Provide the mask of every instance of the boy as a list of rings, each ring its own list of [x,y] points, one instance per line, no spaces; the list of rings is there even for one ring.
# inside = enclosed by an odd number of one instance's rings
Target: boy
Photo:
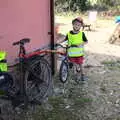
[[[73,30],[69,31],[65,39],[66,40],[68,40],[68,46],[70,46],[70,48],[68,48],[67,53],[68,51],[69,60],[73,63],[77,64],[78,67],[78,64],[80,69],[76,69],[78,70],[76,71],[81,73],[81,80],[83,81],[85,80],[82,67],[83,62],[84,58],[84,46],[88,41],[86,37],[84,32],[81,31],[81,27],[83,26],[83,20],[80,18],[76,18],[73,20],[72,21]]]

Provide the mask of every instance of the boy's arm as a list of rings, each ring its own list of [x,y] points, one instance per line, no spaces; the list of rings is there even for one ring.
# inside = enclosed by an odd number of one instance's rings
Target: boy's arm
[[[67,34],[64,38],[64,39],[61,40],[63,41],[56,43],[59,44],[60,44],[65,47],[66,46],[68,45],[68,36]]]
[[[82,35],[84,43],[88,43],[88,40],[84,32],[83,33],[83,37]]]
[[[68,39],[68,35],[66,35],[64,41],[67,41]]]
[[[64,41],[65,45],[68,46],[68,35],[66,35]]]

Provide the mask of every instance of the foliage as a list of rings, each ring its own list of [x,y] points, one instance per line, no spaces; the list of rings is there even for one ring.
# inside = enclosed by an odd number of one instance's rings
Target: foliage
[[[79,11],[83,11],[87,9],[87,3],[88,5],[87,0],[55,0],[55,11],[59,12],[57,13],[61,12],[74,11],[72,12]]]
[[[107,10],[111,10],[112,7],[117,6],[115,7],[120,6],[120,0],[54,0],[55,4],[55,12],[59,13],[71,11],[71,12],[84,11],[91,9],[102,10],[102,11]]]

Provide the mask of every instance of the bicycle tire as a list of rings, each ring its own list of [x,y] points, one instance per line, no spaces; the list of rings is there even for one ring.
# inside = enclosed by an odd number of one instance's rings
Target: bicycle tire
[[[64,59],[61,64],[60,67],[59,75],[60,79],[60,80],[62,83],[66,83],[68,79],[68,73],[69,75],[68,71],[69,67],[67,62],[66,59]]]
[[[36,59],[30,61],[29,67],[30,68],[26,70],[25,75],[25,87],[26,93],[28,97],[28,98],[30,101],[34,101],[38,103],[39,104],[41,104],[42,100],[46,99],[45,98],[48,94],[49,89],[51,89],[52,79],[51,70],[49,65],[47,61],[46,59],[45,61],[45,59],[41,57],[39,57],[35,58]],[[32,69],[32,73],[31,71]],[[34,75],[33,73],[34,71]]]

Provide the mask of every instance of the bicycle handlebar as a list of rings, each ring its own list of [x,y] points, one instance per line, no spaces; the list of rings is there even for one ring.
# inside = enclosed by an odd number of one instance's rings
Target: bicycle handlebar
[[[71,47],[79,47],[77,45],[73,45],[69,46],[65,45],[67,46],[63,46],[62,44],[55,44],[56,47],[59,46],[65,49],[67,49]]]
[[[25,43],[29,43],[30,41],[30,39],[29,38],[25,38],[21,40],[13,43],[12,45],[15,46],[16,45],[23,44],[24,46]]]
[[[66,47],[61,44],[55,44],[55,47],[61,47],[66,49],[67,47],[66,45]]]

